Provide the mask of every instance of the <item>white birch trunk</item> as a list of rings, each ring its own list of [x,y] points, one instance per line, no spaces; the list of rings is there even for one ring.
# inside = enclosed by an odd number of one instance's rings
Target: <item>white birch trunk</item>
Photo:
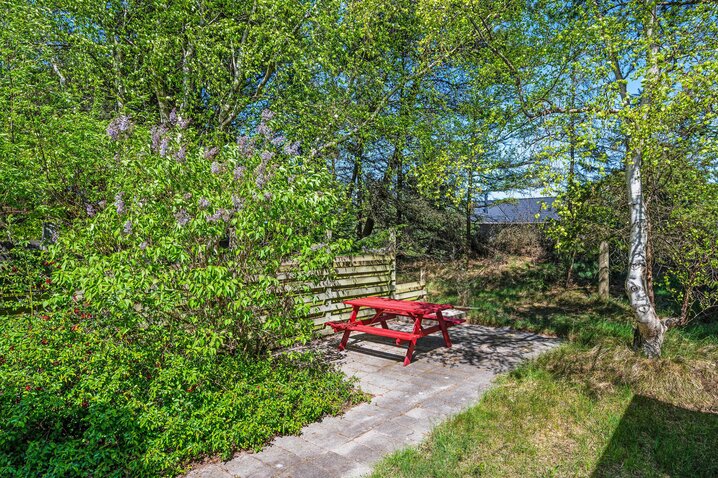
[[[646,254],[648,237],[646,211],[643,199],[641,172],[642,160],[640,151],[628,151],[627,152],[626,169],[626,176],[629,200],[631,228],[628,264],[628,273],[625,286],[628,297],[635,314],[637,325],[634,335],[634,348],[640,348],[649,357],[658,357],[661,353],[661,349],[667,326],[658,316],[648,294],[648,288],[646,278],[646,269],[647,265]]]

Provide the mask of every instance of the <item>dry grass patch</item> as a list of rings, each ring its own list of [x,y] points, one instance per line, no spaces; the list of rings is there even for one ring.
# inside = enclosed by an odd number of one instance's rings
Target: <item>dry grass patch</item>
[[[540,365],[557,377],[581,384],[594,393],[601,394],[612,391],[617,387],[628,386],[637,394],[691,410],[718,413],[718,346],[710,343],[698,344],[674,335],[666,345],[664,357],[653,361],[636,354],[620,341],[608,340],[589,349],[565,347],[540,359]]]
[[[550,264],[535,263],[522,258],[497,261],[477,261],[463,270],[454,264],[438,270],[432,285],[432,299],[456,304],[465,298],[473,322],[488,325],[498,325],[558,335],[568,340],[563,346],[508,375],[483,397],[479,404],[436,428],[424,444],[392,455],[377,465],[372,477],[446,477],[712,477],[718,474],[718,328],[710,324],[698,324],[668,332],[662,359],[648,360],[631,351],[632,321],[630,309],[622,300],[601,301],[584,289],[564,289],[556,285],[557,274]]]

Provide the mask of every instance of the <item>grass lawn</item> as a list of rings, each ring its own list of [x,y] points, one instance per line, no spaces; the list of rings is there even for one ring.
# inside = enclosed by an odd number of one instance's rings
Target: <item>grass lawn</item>
[[[498,262],[476,262],[467,267],[448,266],[430,284],[433,300],[463,303],[473,308],[469,316],[474,323],[503,325],[566,337],[566,344],[502,378],[475,406],[437,427],[422,445],[392,454],[376,466],[372,477],[466,477],[585,476],[718,477],[718,326],[698,324],[669,332],[661,360],[650,361],[633,353],[629,347],[632,338],[631,311],[622,300],[601,301],[585,289],[556,287],[557,272],[549,265],[514,258]]]

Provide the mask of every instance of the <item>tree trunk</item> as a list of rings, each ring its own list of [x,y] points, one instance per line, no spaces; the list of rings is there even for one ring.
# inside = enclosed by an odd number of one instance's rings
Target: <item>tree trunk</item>
[[[599,269],[599,289],[598,287],[599,296],[604,300],[608,300],[610,295],[610,282],[609,284],[610,277],[609,262],[610,258],[609,249],[609,245],[607,241],[602,241],[600,244]]]
[[[471,223],[473,204],[472,200],[473,192],[473,172],[469,170],[468,177],[468,183],[466,200],[465,219],[465,234],[466,248],[467,256],[472,250],[472,221]]]
[[[628,273],[625,285],[627,294],[636,317],[637,326],[634,332],[634,348],[643,350],[647,357],[659,357],[667,328],[666,324],[660,320],[650,299],[646,279],[647,255],[647,229],[646,210],[643,197],[641,171],[642,161],[641,152],[627,149],[626,172],[626,179],[628,192],[631,224],[630,243],[628,263]]]
[[[402,211],[403,207],[402,200],[402,193],[404,185],[403,168],[403,152],[399,151],[396,158],[396,173],[397,177],[396,188],[396,224],[400,226],[403,222],[403,218]]]

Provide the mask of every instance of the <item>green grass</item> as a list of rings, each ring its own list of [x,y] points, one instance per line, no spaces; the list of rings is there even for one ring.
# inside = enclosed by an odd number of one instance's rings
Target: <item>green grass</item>
[[[498,264],[477,263],[457,276],[436,274],[443,279],[431,283],[433,299],[470,305],[472,322],[516,327],[566,337],[566,344],[502,378],[475,406],[437,427],[422,445],[392,454],[377,465],[372,477],[525,477],[581,476],[718,477],[718,336],[715,325],[699,324],[669,332],[661,360],[650,361],[633,353],[629,347],[632,334],[630,310],[620,299],[604,302],[582,289],[567,290],[555,286],[558,274],[551,265],[512,260]]]

